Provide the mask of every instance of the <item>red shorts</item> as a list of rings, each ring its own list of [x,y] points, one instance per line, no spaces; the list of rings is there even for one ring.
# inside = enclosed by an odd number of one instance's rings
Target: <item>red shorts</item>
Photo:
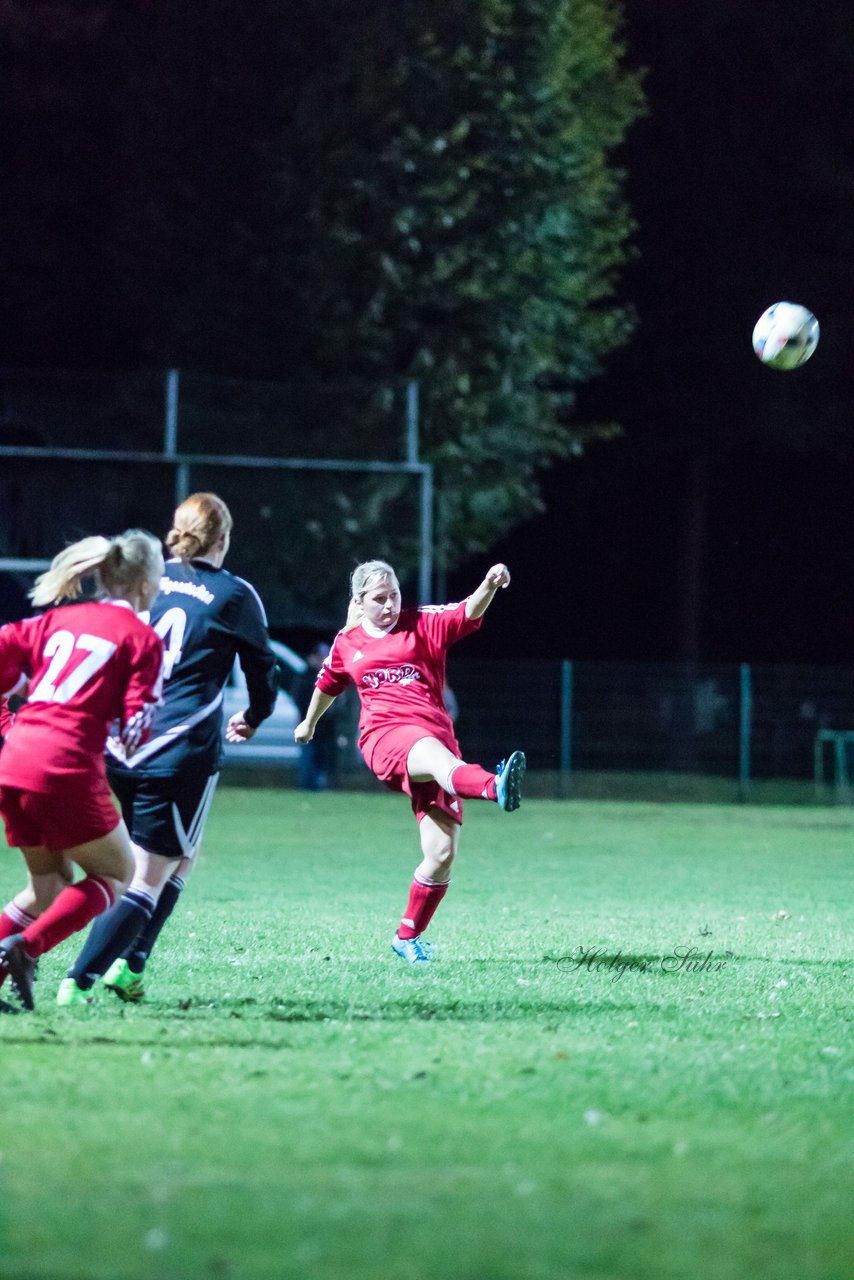
[[[50,792],[35,792],[8,786],[0,786],[0,814],[4,819],[7,841],[11,847],[44,847],[55,852],[67,851],[112,833],[121,819],[112,801],[107,783],[96,776],[81,783],[81,779],[70,779],[66,782],[56,782]]]
[[[452,732],[441,732],[435,728],[410,724],[369,734],[359,745],[368,766],[381,782],[392,790],[404,792],[410,797],[412,809],[419,823],[431,810],[439,809],[454,822],[462,826],[463,812],[462,797],[446,792],[436,781],[416,782],[411,780],[407,771],[408,755],[415,743],[427,737],[434,737],[456,755],[460,756],[460,747]]]

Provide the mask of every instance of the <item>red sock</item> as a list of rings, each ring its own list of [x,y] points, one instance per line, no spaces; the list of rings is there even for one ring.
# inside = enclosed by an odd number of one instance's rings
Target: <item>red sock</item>
[[[23,935],[26,950],[32,957],[37,957],[56,946],[74,933],[82,929],[95,917],[113,905],[113,894],[106,880],[96,876],[89,876],[76,884],[66,887],[36,921],[24,930]]]
[[[415,877],[410,887],[409,899],[405,913],[397,932],[400,939],[409,939],[417,936],[426,928],[448,888],[448,883],[440,884],[426,883]]]
[[[19,907],[13,901],[8,904],[0,915],[0,940],[21,932],[34,921],[35,917]],[[6,976],[6,972],[0,972],[0,986],[2,986]]]
[[[477,764],[462,763],[454,768],[449,775],[450,789],[462,797],[495,800],[496,796],[495,785],[495,775],[487,771]]]

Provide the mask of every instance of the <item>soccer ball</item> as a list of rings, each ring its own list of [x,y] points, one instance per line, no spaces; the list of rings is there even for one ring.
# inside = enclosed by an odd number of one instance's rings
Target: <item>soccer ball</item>
[[[784,301],[771,305],[759,318],[753,330],[752,341],[755,354],[765,364],[776,369],[787,370],[794,369],[807,361],[816,349],[819,337],[819,325],[815,316],[802,305]]]

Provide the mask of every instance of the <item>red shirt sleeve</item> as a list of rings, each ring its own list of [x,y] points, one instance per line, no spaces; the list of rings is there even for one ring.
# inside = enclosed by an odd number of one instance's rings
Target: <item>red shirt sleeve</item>
[[[0,697],[6,698],[21,688],[30,672],[32,646],[28,641],[25,623],[12,623],[0,628]]]
[[[427,638],[430,644],[440,651],[446,650],[462,638],[478,630],[483,623],[483,615],[473,619],[466,616],[467,599],[458,603],[422,606],[418,609],[419,629]]]
[[[353,647],[347,632],[339,632],[334,641],[328,655],[320,668],[314,686],[327,696],[336,697],[343,693],[351,681],[351,677],[347,669],[347,658]]]
[[[120,733],[120,739],[125,748],[126,755],[130,757],[149,737],[154,712],[162,698],[163,668],[163,650],[162,641],[151,628],[146,626],[130,644],[130,671],[124,695],[124,708]]]

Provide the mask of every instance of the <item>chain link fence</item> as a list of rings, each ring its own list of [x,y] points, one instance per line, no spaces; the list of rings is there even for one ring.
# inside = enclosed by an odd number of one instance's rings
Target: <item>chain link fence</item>
[[[526,751],[531,769],[543,773],[545,794],[591,794],[662,797],[850,801],[849,762],[854,768],[854,668],[766,665],[527,661],[479,661],[451,656],[448,677],[460,707],[456,728],[466,757],[490,764],[518,746]]]
[[[342,382],[323,387],[258,383],[181,373],[117,374],[0,370],[0,614],[0,621],[20,615],[29,576],[16,570],[52,556],[61,545],[84,534],[138,525],[160,531],[167,529],[174,504],[191,488],[219,488],[226,477],[239,533],[228,565],[256,582],[275,626],[333,626],[345,607],[346,572],[364,545],[393,560],[418,565],[419,583],[430,584],[432,484],[429,468],[418,462],[418,406],[416,384],[381,387]],[[759,665],[527,661],[481,661],[452,655],[448,673],[460,708],[458,730],[467,758],[493,763],[518,745],[527,750],[533,784],[548,794],[850,800],[849,757],[854,751],[854,668]],[[328,587],[331,564],[341,564],[338,587]],[[353,750],[348,748],[345,770],[358,776]]]

